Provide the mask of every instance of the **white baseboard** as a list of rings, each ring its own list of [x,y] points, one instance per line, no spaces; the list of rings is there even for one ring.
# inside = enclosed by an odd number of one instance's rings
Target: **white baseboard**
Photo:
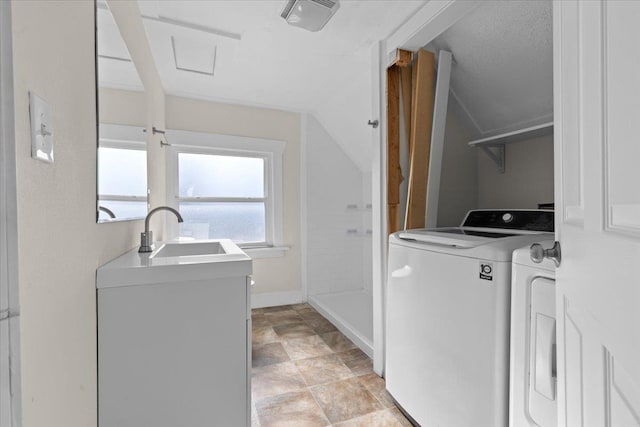
[[[288,292],[281,292],[261,293],[251,294],[251,308],[260,308],[303,303],[303,298],[302,291],[292,291]]]

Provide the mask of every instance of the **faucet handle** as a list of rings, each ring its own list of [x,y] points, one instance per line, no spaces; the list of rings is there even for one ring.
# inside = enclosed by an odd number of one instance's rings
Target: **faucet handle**
[[[153,247],[153,231],[149,230],[148,232],[141,232],[141,242],[140,247],[138,252],[141,253],[145,253],[152,252],[154,248]]]

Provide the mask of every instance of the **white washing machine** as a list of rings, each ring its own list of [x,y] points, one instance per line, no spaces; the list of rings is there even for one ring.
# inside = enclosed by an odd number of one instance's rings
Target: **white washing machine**
[[[469,212],[460,227],[400,231],[390,236],[386,314],[386,363],[385,372],[387,389],[402,409],[417,423],[423,426],[460,427],[506,426],[508,421],[510,289],[512,252],[520,247],[553,237],[553,211],[499,211],[477,210]]]
[[[510,410],[509,423],[511,427],[557,427],[556,372],[556,333],[555,310],[555,266],[552,260],[546,259],[539,263],[532,262],[530,254],[530,245],[515,251],[513,255],[512,280],[510,386]],[[553,247],[553,240],[539,242],[545,248]]]

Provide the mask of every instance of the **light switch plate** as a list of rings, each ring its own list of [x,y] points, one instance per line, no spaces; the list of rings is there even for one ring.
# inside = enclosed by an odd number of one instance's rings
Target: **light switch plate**
[[[51,106],[44,100],[33,92],[29,92],[29,102],[31,129],[31,152],[32,158],[50,163],[54,163],[53,146],[53,118]]]

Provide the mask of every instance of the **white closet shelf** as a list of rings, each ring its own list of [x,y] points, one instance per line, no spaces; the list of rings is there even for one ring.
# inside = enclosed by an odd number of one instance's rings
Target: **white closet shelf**
[[[553,122],[549,122],[506,133],[471,141],[467,145],[481,148],[497,165],[502,174],[505,170],[505,145],[511,143],[547,135],[553,133]]]

